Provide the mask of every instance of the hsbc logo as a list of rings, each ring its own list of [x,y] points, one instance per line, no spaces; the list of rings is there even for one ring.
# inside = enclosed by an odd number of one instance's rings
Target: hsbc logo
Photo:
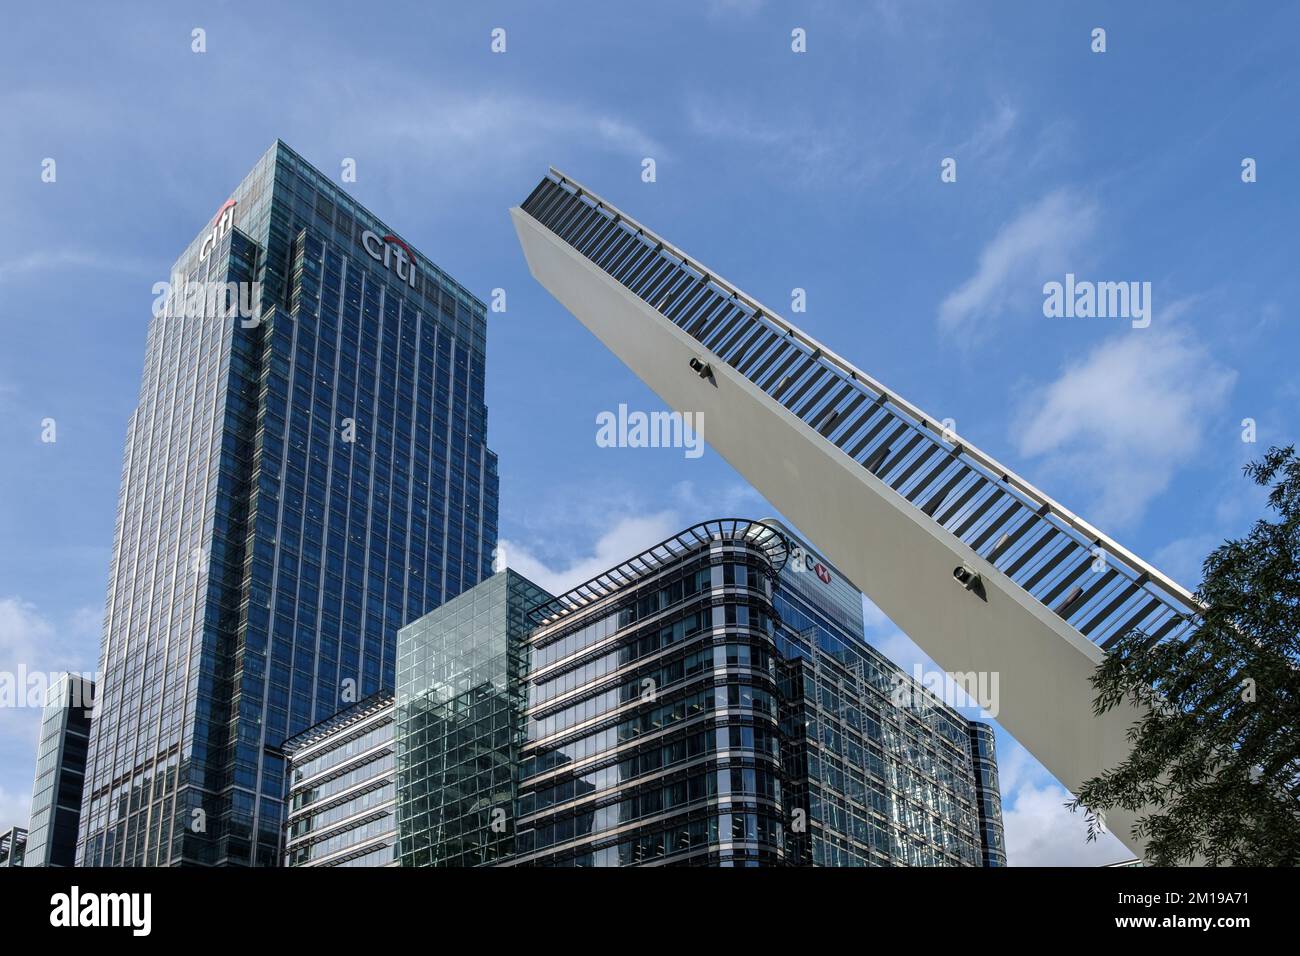
[[[819,580],[828,585],[832,582],[832,576],[828,567],[802,548],[796,548],[793,555],[793,570],[798,573],[807,572],[813,572]]]
[[[233,226],[233,213],[237,201],[232,198],[227,200],[217,212],[214,218],[214,224],[209,234],[205,237],[200,249],[199,258],[200,262],[204,261],[221,238],[225,236]]]
[[[413,290],[416,286],[416,274],[415,255],[408,245],[397,237],[391,234],[381,237],[371,230],[363,230],[360,238],[361,244],[370,257],[396,273],[398,278],[406,282]]]

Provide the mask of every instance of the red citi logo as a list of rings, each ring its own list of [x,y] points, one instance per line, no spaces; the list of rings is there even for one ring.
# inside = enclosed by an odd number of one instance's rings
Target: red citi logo
[[[233,226],[233,216],[236,200],[230,198],[220,207],[215,216],[212,229],[201,245],[199,256],[199,262],[204,261],[221,238],[228,233]]]
[[[392,270],[413,289],[416,287],[416,278],[415,255],[408,245],[399,238],[391,234],[381,237],[371,230],[364,230],[361,234],[361,244],[371,258],[381,263],[387,268]]]

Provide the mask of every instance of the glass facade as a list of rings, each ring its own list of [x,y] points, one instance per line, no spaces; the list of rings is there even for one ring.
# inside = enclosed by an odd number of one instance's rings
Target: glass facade
[[[381,692],[348,708],[286,742],[283,749],[288,765],[289,805],[286,829],[286,866],[388,866],[397,864],[396,838],[395,707],[393,694]]]
[[[403,866],[472,866],[497,862],[513,849],[519,756],[523,740],[525,699],[520,688],[525,666],[524,641],[530,625],[526,611],[552,596],[508,568],[403,629],[399,634],[397,698],[398,726],[399,840]]]
[[[42,719],[24,866],[74,866],[88,743],[95,698],[95,682],[76,674],[63,674],[49,689]]]
[[[1005,866],[994,739],[990,725],[969,720],[925,689],[865,641],[862,593],[782,524],[768,518],[765,523],[780,530],[791,543],[793,557],[782,570],[775,603],[780,622],[778,640],[783,706],[783,738],[791,791],[790,853],[796,863],[831,866]]]
[[[16,867],[24,865],[24,854],[27,836],[27,830],[15,826],[6,831],[0,833],[0,867]]]
[[[482,623],[503,603],[503,574],[458,599],[463,609],[441,608],[404,631],[401,668],[407,666],[406,632],[419,632],[420,686],[450,685],[436,729],[399,725],[399,800],[422,822],[420,853],[408,855],[402,823],[403,863],[532,866],[1003,865],[1001,818],[992,730],[945,705],[864,642],[862,594],[778,523],[726,519],[699,524],[560,597],[534,603],[525,626]],[[491,852],[464,853],[460,840],[469,829],[480,847],[491,833]],[[472,665],[481,669],[473,679],[455,683]],[[488,829],[493,809],[501,827]]]
[[[281,861],[286,780],[281,743],[357,700],[394,685],[397,630],[489,574],[497,533],[497,462],[485,443],[485,306],[281,142],[274,144],[175,263],[171,288],[150,322],[139,402],[128,425],[101,655],[102,688],[90,744],[78,858],[85,865],[275,865]],[[192,292],[220,286],[236,289],[250,314]]]
[[[715,521],[685,530],[669,543],[532,612],[539,624],[529,637],[527,742],[523,750],[514,863],[522,865],[599,866],[662,864],[745,866],[781,864],[786,856],[773,595],[776,571],[786,558],[785,540],[764,526],[748,521]]]

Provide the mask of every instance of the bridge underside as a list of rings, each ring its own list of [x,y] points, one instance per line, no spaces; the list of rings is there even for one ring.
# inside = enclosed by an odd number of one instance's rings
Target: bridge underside
[[[1125,704],[1100,717],[1093,715],[1090,678],[1105,652],[964,542],[809,425],[525,211],[517,207],[510,212],[532,275],[673,410],[703,414],[705,440],[861,588],[900,629],[947,672],[996,672],[999,676],[998,721],[1068,789],[1119,763],[1129,751],[1125,733],[1140,714]],[[1130,837],[1131,816],[1115,810],[1107,814],[1107,828],[1139,857],[1143,847]],[[968,591],[954,580],[954,567],[964,564],[982,575],[983,594]],[[692,358],[710,364],[712,375],[704,379],[691,366]]]

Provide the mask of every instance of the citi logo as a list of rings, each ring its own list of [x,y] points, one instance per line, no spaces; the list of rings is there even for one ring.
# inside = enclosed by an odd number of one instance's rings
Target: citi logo
[[[217,212],[212,229],[201,245],[199,256],[200,263],[205,260],[222,237],[228,233],[233,226],[233,220],[234,208],[237,202],[232,198],[227,200]]]
[[[389,234],[382,237],[370,230],[366,230],[361,233],[361,244],[371,258],[383,264],[385,268],[395,271],[398,277],[407,283],[413,290],[416,286],[416,278],[415,255],[408,245],[396,236]]]
[[[151,931],[151,893],[82,893],[75,884],[68,893],[56,893],[51,898],[50,924],[54,927],[70,928],[87,927],[130,927],[135,937],[148,936]]]

